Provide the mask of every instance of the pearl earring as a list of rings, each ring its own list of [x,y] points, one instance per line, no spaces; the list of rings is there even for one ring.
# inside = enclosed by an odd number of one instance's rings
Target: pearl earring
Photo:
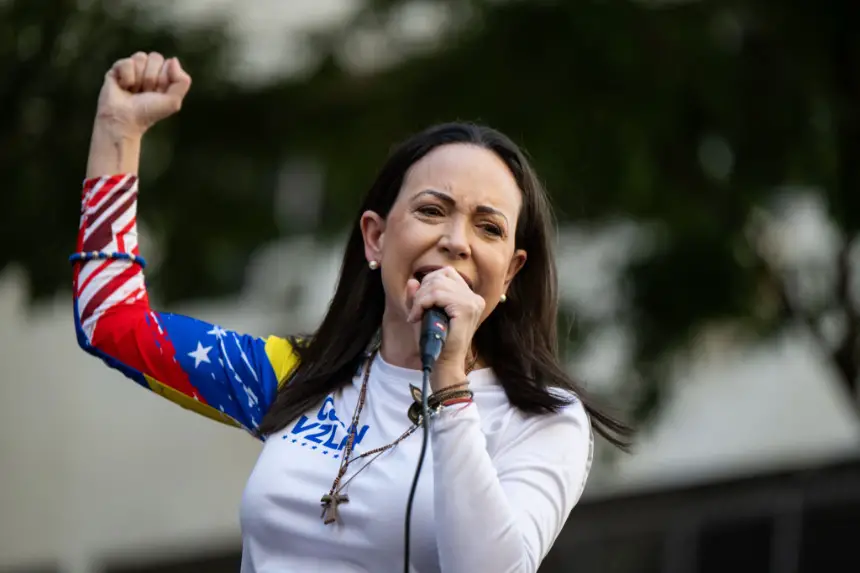
[[[500,297],[500,302],[502,303],[506,302],[507,298],[506,294],[502,294]]]
[[[371,260],[368,264],[369,268],[372,270],[376,270],[379,268],[379,264],[378,261],[374,260]]]

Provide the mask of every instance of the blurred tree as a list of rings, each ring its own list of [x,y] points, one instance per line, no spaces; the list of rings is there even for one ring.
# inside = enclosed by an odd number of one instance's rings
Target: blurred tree
[[[111,15],[100,1],[79,12],[67,1],[48,12],[21,0],[0,5],[0,58],[9,72],[0,95],[7,111],[0,125],[0,168],[12,193],[0,229],[15,247],[0,262],[21,261],[30,271],[36,296],[66,284],[68,270],[60,263],[73,246],[76,184],[82,172],[90,121],[101,74],[112,60],[138,49],[157,49],[182,56],[196,83],[181,115],[153,133],[145,148],[142,215],[166,248],[154,284],[166,300],[228,292],[239,284],[245,259],[254,246],[279,234],[271,208],[281,166],[293,158],[311,158],[324,172],[322,234],[342,231],[392,143],[433,122],[455,119],[479,120],[502,129],[527,148],[552,194],[562,221],[596,224],[628,219],[642,224],[653,240],[629,262],[624,281],[629,303],[612,318],[626,322],[635,335],[629,374],[637,390],[635,414],[645,420],[665,396],[669,359],[686,350],[704,329],[728,326],[752,336],[771,335],[792,324],[805,326],[816,338],[850,392],[856,397],[860,336],[853,250],[860,222],[860,38],[853,29],[860,4],[830,0],[813,3],[604,1],[373,0],[346,26],[309,35],[320,60],[307,75],[256,89],[217,81],[227,44],[223,33],[196,34],[143,26],[139,17]],[[779,244],[780,199],[787,189],[806,189],[823,202],[835,235],[834,252],[817,261],[786,258]],[[66,30],[77,30],[74,49],[59,49]],[[31,246],[14,239],[41,231]]]
[[[626,269],[624,281],[630,304],[609,320],[626,322],[635,335],[629,377],[637,391],[634,408],[637,419],[647,419],[664,398],[673,358],[692,349],[703,331],[728,328],[742,339],[774,334],[798,325],[808,329],[852,396],[857,397],[860,338],[855,248],[860,222],[860,37],[848,23],[859,21],[860,5],[842,2],[780,4],[738,0],[730,3],[681,3],[620,0],[576,2],[371,0],[353,22],[329,36],[330,57],[300,89],[294,114],[307,152],[324,158],[331,173],[327,188],[332,228],[340,228],[362,190],[390,142],[433,122],[461,118],[494,124],[527,147],[553,195],[562,220],[592,225],[630,218],[650,229],[651,249],[638,252]],[[802,260],[785,254],[792,227],[778,235],[798,202],[784,201],[786,190],[804,190],[820,200],[835,240],[833,250]],[[426,22],[434,9],[443,34],[416,42],[403,31],[415,26],[416,5]],[[355,73],[363,56],[392,63],[382,71]]]
[[[141,50],[177,55],[194,74],[194,87],[186,105],[207,108],[208,102],[230,97],[233,88],[223,79],[231,47],[224,23],[215,20],[198,29],[178,29],[152,18],[159,5],[153,2],[143,10],[137,4],[109,0],[57,1],[8,0],[0,3],[0,66],[5,71],[0,87],[0,172],[7,202],[0,214],[0,237],[8,247],[0,258],[0,269],[13,262],[22,265],[29,272],[31,297],[37,299],[69,286],[68,254],[74,251],[80,196],[96,102],[103,76],[115,60]],[[268,185],[260,180],[268,175],[265,169],[248,167],[248,154],[229,137],[210,137],[210,131],[169,122],[155,128],[147,138],[141,171],[142,185],[141,219],[154,231],[145,238],[159,241],[165,259],[154,281],[169,300],[205,293],[232,292],[239,284],[244,257],[256,245],[275,236],[276,229],[271,217],[266,215]],[[228,123],[227,118],[209,118],[202,121]],[[265,152],[254,159],[265,165]]]

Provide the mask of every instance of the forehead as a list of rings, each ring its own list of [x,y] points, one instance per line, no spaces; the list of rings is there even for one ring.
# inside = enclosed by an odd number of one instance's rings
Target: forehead
[[[408,170],[403,182],[403,194],[410,198],[415,194],[428,189],[443,191],[451,195],[459,203],[470,205],[487,205],[500,210],[512,217],[518,213],[522,202],[522,194],[512,174],[503,160],[490,150],[474,145],[457,143],[440,146],[434,149],[417,162]]]

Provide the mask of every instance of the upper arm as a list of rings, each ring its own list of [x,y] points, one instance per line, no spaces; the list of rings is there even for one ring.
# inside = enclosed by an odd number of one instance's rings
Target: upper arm
[[[218,421],[244,428],[253,433],[274,400],[279,382],[298,361],[289,342],[276,336],[265,339],[224,329],[219,326],[185,316],[151,311],[140,313],[121,308],[101,316],[86,349],[140,384],[178,405]]]
[[[546,556],[573,508],[581,496],[590,470],[593,454],[593,437],[588,416],[582,404],[577,400],[558,414],[535,416],[524,419],[521,424],[511,428],[513,436],[493,457],[499,480],[518,524],[530,561],[537,564]]]

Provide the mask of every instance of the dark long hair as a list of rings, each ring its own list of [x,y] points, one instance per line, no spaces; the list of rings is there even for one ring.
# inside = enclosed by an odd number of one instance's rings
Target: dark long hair
[[[395,148],[367,194],[359,214],[371,210],[386,218],[398,196],[406,173],[411,166],[439,145],[459,143],[478,145],[495,153],[510,169],[523,195],[515,239],[516,248],[527,251],[527,262],[510,284],[505,303],[497,306],[476,332],[474,341],[478,355],[493,369],[513,406],[529,413],[554,412],[569,402],[549,390],[554,387],[571,391],[582,401],[597,432],[615,445],[624,448],[631,433],[628,427],[594,407],[580,386],[566,373],[559,360],[557,324],[558,306],[557,277],[554,253],[554,221],[547,195],[523,153],[508,137],[488,127],[465,123],[449,123],[435,126],[413,136]],[[339,283],[327,313],[315,334],[300,341],[292,339],[301,362],[283,385],[259,429],[261,435],[271,434],[284,428],[306,411],[320,404],[326,396],[350,383],[382,321],[385,299],[380,273],[369,270],[365,257],[360,216],[356,216],[343,258]]]

